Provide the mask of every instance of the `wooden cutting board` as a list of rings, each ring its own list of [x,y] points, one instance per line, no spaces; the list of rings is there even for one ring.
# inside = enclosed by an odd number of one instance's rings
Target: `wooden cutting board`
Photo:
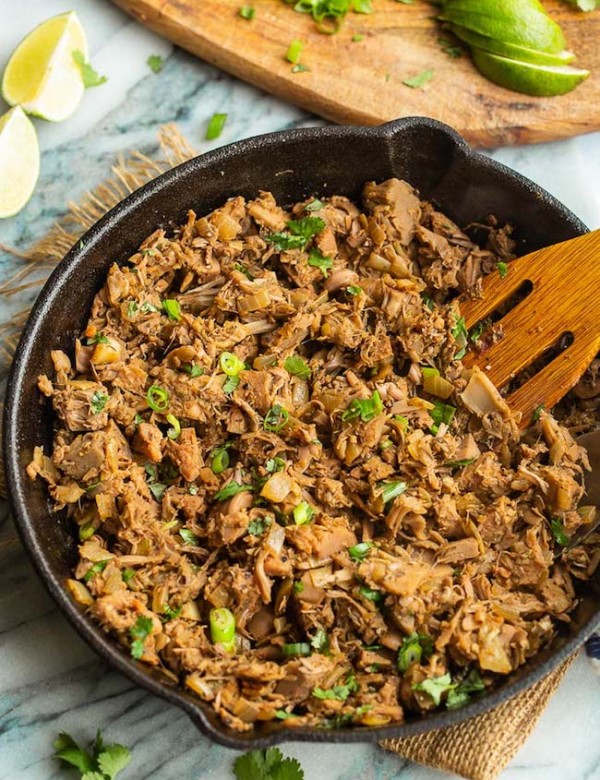
[[[435,7],[420,0],[411,6],[389,0],[374,0],[372,15],[348,14],[341,30],[333,36],[320,34],[310,16],[295,12],[281,0],[254,0],[255,20],[247,21],[237,15],[243,0],[113,0],[118,5],[147,26],[210,63],[303,108],[339,123],[376,124],[407,115],[428,115],[452,125],[475,146],[491,146],[530,143],[558,139],[600,129],[600,11],[584,15],[558,0],[544,3],[553,17],[562,25],[569,47],[578,54],[577,64],[593,71],[588,80],[567,96],[549,98],[534,98],[509,91],[486,80],[476,71],[467,55],[455,60],[442,50],[437,40],[445,35],[433,18]],[[301,60],[311,71],[294,74],[285,57],[290,41],[300,38],[305,44]],[[410,89],[401,81],[432,68],[435,76],[421,89]],[[364,35],[362,42],[352,42],[353,35]]]

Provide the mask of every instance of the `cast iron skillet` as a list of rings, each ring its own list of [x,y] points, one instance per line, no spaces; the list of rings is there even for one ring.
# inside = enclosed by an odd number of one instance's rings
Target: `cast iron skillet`
[[[145,665],[134,661],[90,619],[68,594],[63,584],[77,559],[77,542],[66,516],[52,514],[42,479],[31,482],[24,472],[36,444],[50,450],[52,427],[51,405],[41,399],[35,382],[40,373],[52,374],[49,350],[59,348],[71,354],[74,337],[82,330],[96,291],[101,287],[111,263],[125,261],[154,229],[182,223],[189,207],[203,215],[235,194],[253,198],[259,189],[271,190],[278,200],[291,204],[310,195],[342,194],[358,199],[364,182],[395,176],[406,179],[461,226],[493,214],[515,225],[520,254],[586,232],[586,227],[553,197],[523,177],[469,149],[458,134],[443,124],[424,118],[406,118],[375,128],[337,126],[284,131],[239,142],[193,159],[140,188],[102,218],[64,258],[49,279],[36,302],[17,349],[8,386],[4,423],[4,454],[9,495],[19,533],[46,587],[79,633],[106,661],[137,683],[183,709],[203,732],[224,745],[245,749],[275,744],[286,739],[320,742],[375,741],[383,738],[405,736],[455,724],[493,707],[539,680],[577,648],[600,624],[600,577],[589,583],[571,621],[553,643],[505,681],[500,687],[461,709],[410,718],[405,724],[376,728],[329,730],[313,728],[286,729],[281,723],[261,724],[253,734],[240,734],[225,727],[208,706]]]

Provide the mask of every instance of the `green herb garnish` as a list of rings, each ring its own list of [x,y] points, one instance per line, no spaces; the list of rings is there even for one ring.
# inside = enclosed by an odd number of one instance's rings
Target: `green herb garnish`
[[[215,140],[222,134],[228,115],[225,113],[215,113],[209,121],[206,132],[206,140]]]
[[[164,58],[160,55],[152,54],[147,58],[146,62],[149,67],[154,74],[160,73],[164,65]]]
[[[558,545],[565,547],[569,544],[570,538],[566,533],[564,527],[563,521],[559,517],[555,517],[550,520],[550,528],[553,536]]]
[[[298,248],[303,250],[313,236],[322,232],[326,225],[325,221],[318,217],[304,217],[298,220],[291,220],[287,222],[287,232],[281,232],[275,233],[265,236],[265,240],[274,244],[277,249],[281,251]]]
[[[284,758],[279,748],[269,748],[264,750],[254,750],[240,756],[234,761],[234,774],[237,780],[304,780],[304,773],[298,760],[290,758]]]
[[[383,406],[379,392],[375,390],[370,399],[355,399],[351,402],[346,410],[342,413],[341,418],[343,422],[354,420],[360,418],[362,422],[369,422],[383,412]]]
[[[186,373],[192,378],[204,375],[204,369],[192,362],[188,362],[181,365],[181,369]]]
[[[272,525],[272,519],[268,517],[263,518],[257,518],[251,521],[248,526],[247,530],[248,534],[256,536],[260,536],[264,534],[268,528]]]
[[[396,481],[392,482],[381,482],[378,486],[381,490],[380,495],[384,504],[387,503],[395,498],[405,492],[408,486],[406,482],[402,481]]]
[[[55,751],[53,757],[77,769],[80,773],[81,780],[114,780],[117,776],[131,761],[131,755],[128,748],[118,743],[105,744],[99,729],[92,747],[92,754],[80,747],[68,733],[61,732],[53,744]]]
[[[311,376],[311,370],[306,362],[302,358],[295,356],[288,356],[284,362],[284,367],[288,373],[305,380]]]
[[[316,698],[324,700],[328,699],[333,700],[344,701],[349,697],[351,693],[358,691],[358,685],[353,674],[349,674],[344,685],[337,685],[329,689],[313,688],[312,695]]]
[[[179,534],[185,544],[193,546],[198,546],[199,542],[199,537],[187,528],[182,528],[179,530]]]
[[[415,89],[421,88],[425,84],[433,78],[434,74],[434,70],[428,69],[412,77],[404,79],[402,82],[405,86]]]
[[[273,473],[281,471],[285,468],[285,461],[281,458],[276,456],[276,457],[268,459],[265,464],[265,468],[268,473]]]
[[[164,412],[169,407],[169,395],[166,390],[156,385],[151,385],[147,391],[146,395],[146,399],[149,406],[153,411],[160,413]]]
[[[289,417],[289,413],[284,407],[279,404],[275,404],[267,413],[264,419],[263,426],[265,430],[278,433],[284,428],[288,421]]]
[[[105,569],[111,558],[95,562],[85,574],[83,578],[84,582],[88,582],[95,576],[100,573]]]
[[[215,501],[225,501],[237,494],[246,491],[252,491],[253,487],[250,485],[232,480],[228,483],[220,490],[213,497]]]
[[[181,310],[180,305],[178,301],[174,299],[166,299],[162,301],[162,309],[167,315],[170,320],[177,321],[181,321]]]
[[[107,82],[107,76],[100,76],[86,59],[82,51],[80,50],[73,50],[72,55],[73,59],[79,68],[81,74],[84,87],[86,89],[99,86]]]
[[[545,405],[542,403],[537,406],[534,410],[532,416],[532,421],[535,423],[539,421],[542,412],[545,408]]]
[[[104,409],[109,398],[108,395],[99,391],[95,391],[92,396],[90,401],[90,405],[92,410],[95,415],[100,414]]]
[[[431,656],[433,652],[433,640],[429,635],[413,632],[410,636],[404,639],[402,644],[398,650],[397,661],[398,670],[402,673],[406,672],[411,665]]]
[[[501,278],[503,279],[507,276],[508,270],[508,264],[505,262],[500,261],[496,263],[496,267]]]
[[[358,543],[348,548],[348,552],[352,560],[357,561],[361,561],[365,559],[369,552],[374,546],[374,543],[369,541]]]
[[[240,382],[240,378],[238,374],[234,376],[228,376],[222,387],[223,392],[227,395],[231,394],[238,386]]]
[[[333,267],[333,260],[330,258],[323,255],[321,251],[317,249],[312,249],[309,255],[308,262],[307,260],[309,266],[319,268],[324,278],[327,278],[329,270]]]
[[[241,6],[238,13],[241,18],[249,21],[255,18],[255,10],[253,6],[249,5]]]
[[[133,641],[131,642],[130,651],[133,658],[139,659],[143,656],[144,652],[145,641],[152,631],[153,625],[151,618],[144,616],[139,616],[135,624],[129,629],[129,633]]]
[[[381,602],[384,598],[384,593],[380,590],[371,588],[367,586],[361,586],[359,589],[359,594],[365,598],[375,603]]]

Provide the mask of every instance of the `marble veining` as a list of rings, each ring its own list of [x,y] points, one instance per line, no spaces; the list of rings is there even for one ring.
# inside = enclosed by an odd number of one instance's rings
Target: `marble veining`
[[[156,152],[158,127],[173,120],[198,152],[249,136],[293,126],[321,124],[322,120],[239,82],[179,50],[135,23],[105,0],[27,0],[0,0],[0,69],[18,40],[44,18],[71,9],[77,10],[88,33],[93,65],[110,79],[104,86],[88,92],[74,117],[56,126],[36,120],[43,154],[41,179],[33,199],[18,217],[0,222],[0,243],[22,250],[44,234],[67,204],[103,180],[117,156],[135,148],[149,154]],[[146,693],[104,665],[66,623],[43,588],[20,547],[5,504],[0,504],[0,780],[51,780],[72,776],[51,759],[53,738],[63,729],[85,742],[101,727],[109,740],[119,740],[132,748],[133,759],[122,780],[227,780],[233,777],[231,768],[236,752],[210,743],[179,710]],[[600,780],[600,680],[584,657],[577,659],[527,743],[502,775],[502,780]],[[591,227],[600,227],[600,133],[554,144],[489,151],[490,155],[533,178],[564,202]],[[310,745],[286,743],[281,750],[302,760],[307,780],[439,780],[450,775],[418,766],[371,745]],[[206,122],[215,111],[229,114],[223,137],[212,143],[204,141]],[[0,302],[0,322],[32,301],[33,291]],[[17,263],[11,255],[0,251],[0,279],[7,279]],[[155,76],[145,63],[149,54],[159,54],[166,60],[162,72]]]

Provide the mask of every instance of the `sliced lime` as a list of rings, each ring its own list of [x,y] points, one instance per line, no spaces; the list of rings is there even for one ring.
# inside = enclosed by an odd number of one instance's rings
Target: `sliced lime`
[[[20,106],[16,106],[0,117],[0,218],[10,217],[20,211],[30,198],[38,178],[40,163],[40,153],[35,128]]]
[[[533,3],[528,0],[510,0],[500,3],[495,0],[481,0],[477,5],[477,10],[465,10],[451,1],[444,6],[439,18],[490,38],[547,53],[559,53],[565,49],[565,41],[560,27]]]
[[[88,55],[86,35],[74,11],[47,19],[23,39],[11,56],[4,72],[1,88],[2,96],[9,105],[20,104],[25,111],[51,121],[60,121],[68,117],[76,108],[84,92],[84,87],[80,68],[73,59],[73,52],[80,51],[86,60]]]
[[[511,90],[535,96],[555,96],[564,94],[571,91],[589,76],[589,71],[568,66],[555,66],[539,65],[515,60],[503,57],[474,47],[472,51],[473,60],[480,72],[489,79]]]
[[[449,29],[458,38],[470,45],[505,57],[535,64],[548,65],[567,65],[573,61],[575,54],[567,50],[554,54],[539,51],[503,41],[496,40],[456,25],[450,24]]]

